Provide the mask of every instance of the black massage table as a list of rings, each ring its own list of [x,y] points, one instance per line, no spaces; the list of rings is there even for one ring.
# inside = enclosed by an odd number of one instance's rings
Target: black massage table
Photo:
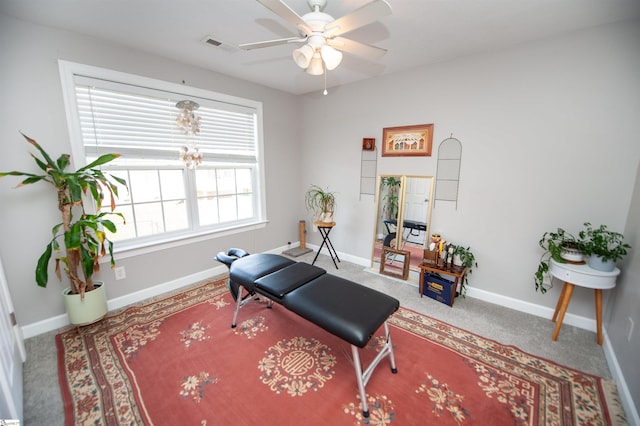
[[[369,416],[365,387],[375,368],[384,357],[389,356],[392,374],[397,372],[389,328],[387,322],[388,317],[398,309],[400,301],[385,294],[345,279],[327,273],[324,269],[305,263],[293,261],[283,256],[272,254],[255,254],[251,255],[240,249],[230,249],[227,253],[221,252],[215,258],[229,267],[228,287],[236,303],[231,327],[235,327],[240,308],[260,295],[268,299],[268,308],[275,302],[351,344],[353,359],[364,417]],[[364,348],[372,336],[383,324],[386,341],[384,346],[363,373],[358,348]]]

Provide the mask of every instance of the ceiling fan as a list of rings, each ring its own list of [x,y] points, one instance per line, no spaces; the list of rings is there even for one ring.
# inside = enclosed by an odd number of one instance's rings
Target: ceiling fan
[[[344,52],[367,58],[376,59],[381,57],[386,53],[385,49],[359,42],[340,36],[356,29],[374,22],[383,17],[391,14],[391,6],[384,0],[374,0],[346,15],[336,19],[322,11],[326,5],[327,0],[306,0],[312,11],[305,14],[301,17],[281,0],[256,0],[261,4],[297,28],[299,36],[260,42],[242,44],[238,47],[247,50],[268,47],[290,43],[306,43],[293,51],[293,58],[296,64],[312,75],[321,75],[326,70],[334,70],[340,63]]]

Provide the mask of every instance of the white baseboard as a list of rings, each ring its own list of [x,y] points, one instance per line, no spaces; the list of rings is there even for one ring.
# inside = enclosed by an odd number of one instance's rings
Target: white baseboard
[[[607,363],[612,375],[612,379],[616,382],[618,393],[626,415],[627,421],[629,425],[640,426],[640,417],[612,347],[611,343],[605,330],[603,330],[603,349]],[[483,290],[471,287],[467,287],[467,296],[536,316],[551,319],[554,313],[554,309],[493,293]],[[578,315],[567,313],[562,324],[567,324],[594,332],[596,332],[597,325],[595,319],[591,319]],[[368,268],[371,260],[347,255],[345,254],[339,254],[341,258]],[[364,269],[368,272],[376,273],[370,269]]]
[[[553,318],[554,309],[520,300],[468,286],[467,287],[467,296],[512,309],[544,318],[549,319]],[[578,315],[567,313],[564,318],[563,323],[587,330],[596,332],[596,323],[595,319],[591,319]]]
[[[603,330],[603,349],[607,363],[612,374],[612,378],[616,383],[619,396],[625,412],[628,425],[635,426],[640,426],[640,416],[637,408],[634,403],[632,396],[614,352],[606,330]]]
[[[339,259],[363,266],[368,267],[371,263],[370,259],[367,259],[341,252],[337,252]],[[311,248],[315,253],[319,249],[319,245],[311,244],[306,243],[306,247]]]
[[[172,291],[179,289],[227,272],[228,270],[225,266],[221,265],[197,273],[164,283],[126,295],[107,300],[108,310],[110,311],[124,307]],[[69,325],[67,314],[63,314],[30,324],[21,327],[25,339],[65,327]]]
[[[193,284],[219,274],[225,273],[227,269],[222,264],[213,268],[203,271],[120,297],[108,300],[108,309],[113,310]],[[553,316],[553,309],[471,287],[468,287],[467,296],[482,300],[502,306],[549,319]],[[24,338],[28,338],[54,330],[69,325],[66,313],[57,316],[26,325],[22,327]],[[568,313],[565,317],[563,323],[571,325],[591,331],[596,331],[596,322],[592,319]],[[339,259],[366,267],[370,266],[371,260],[345,253],[338,252]],[[290,247],[285,245],[265,252],[279,254]],[[319,246],[308,243],[307,247],[317,252]],[[296,242],[292,247],[299,246]]]
[[[207,279],[227,272],[228,270],[223,264],[204,271],[154,286],[134,293],[108,300],[108,310],[118,309]],[[618,391],[630,425],[640,425],[640,418],[610,342],[605,329],[603,335],[604,339],[603,346],[604,353],[613,378],[618,386]],[[549,319],[553,316],[553,309],[479,289],[472,287],[467,287],[467,296],[530,314]],[[21,327],[25,339],[64,327],[69,325],[67,315],[63,314]],[[579,315],[567,314],[564,319],[564,323],[594,332],[596,331],[596,321]],[[369,268],[371,263],[369,259],[338,252],[340,259]],[[296,243],[289,246],[283,246],[267,251],[267,253],[280,254],[284,250],[300,245]],[[320,246],[307,244],[309,248],[317,251]]]

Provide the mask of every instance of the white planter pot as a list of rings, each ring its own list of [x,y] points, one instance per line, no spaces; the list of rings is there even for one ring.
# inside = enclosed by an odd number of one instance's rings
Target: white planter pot
[[[584,256],[582,252],[582,251],[571,248],[569,248],[563,247],[560,255],[562,259],[566,260],[570,262],[581,262],[584,260]]]
[[[615,268],[615,262],[611,260],[604,261],[601,257],[594,255],[590,255],[588,262],[588,266],[596,270],[604,272],[612,272]]]
[[[332,212],[323,212],[320,217],[320,221],[324,223],[329,223],[333,222],[334,213]]]
[[[85,292],[83,301],[79,294],[70,294],[70,288],[66,288],[63,292],[63,298],[70,324],[79,326],[91,324],[103,318],[108,311],[105,287],[104,283],[100,282],[94,282],[96,287],[93,291]]]

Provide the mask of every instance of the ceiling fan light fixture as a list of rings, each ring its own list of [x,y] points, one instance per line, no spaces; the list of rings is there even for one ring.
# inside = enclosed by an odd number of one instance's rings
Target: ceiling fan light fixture
[[[261,4],[295,27],[299,33],[299,37],[290,37],[254,43],[240,44],[241,49],[248,50],[292,43],[304,43],[304,45],[294,50],[292,54],[295,63],[311,75],[326,75],[327,71],[336,69],[341,63],[344,52],[360,56],[380,58],[387,50],[342,37],[343,35],[370,24],[391,13],[391,7],[386,0],[370,0],[359,8],[337,19],[323,12],[328,0],[306,0],[312,11],[300,16],[282,0],[256,0]]]
[[[328,70],[332,70],[336,68],[341,62],[343,56],[341,52],[328,45],[321,46],[321,55]]]
[[[311,75],[322,75],[324,72],[324,68],[322,58],[319,53],[316,52],[311,60],[309,65],[306,70],[307,73]]]
[[[299,67],[304,69],[308,68],[311,62],[314,55],[314,49],[308,44],[306,44],[301,47],[293,51],[293,58],[295,62]]]

